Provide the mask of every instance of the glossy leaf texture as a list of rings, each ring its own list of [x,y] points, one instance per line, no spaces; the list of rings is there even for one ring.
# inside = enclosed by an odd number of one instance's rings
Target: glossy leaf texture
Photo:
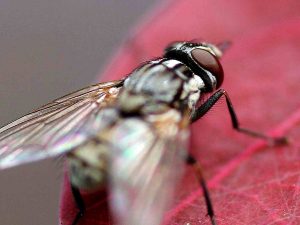
[[[179,0],[177,1],[168,1],[158,7],[134,30],[115,55],[101,78],[106,81],[121,78],[144,60],[161,55],[163,48],[171,41],[200,39],[212,42],[230,41],[233,43],[222,59],[225,73],[224,89],[229,92],[242,126],[279,136],[286,135],[290,141],[288,146],[270,147],[264,142],[233,131],[224,101],[219,104],[204,118],[193,125],[190,149],[201,163],[205,172],[215,209],[218,225],[237,224],[300,224],[300,94],[299,90],[300,78],[300,5],[298,0],[276,0],[272,1],[260,0],[207,1],[203,0]],[[203,196],[192,170],[188,169],[182,182],[178,188],[177,195],[172,206],[165,216],[164,224],[210,224],[207,217]],[[88,212],[80,224],[112,224],[107,205],[107,195],[100,193],[85,195]],[[76,208],[70,194],[70,189],[66,178],[61,201],[61,223],[68,225],[76,212]]]

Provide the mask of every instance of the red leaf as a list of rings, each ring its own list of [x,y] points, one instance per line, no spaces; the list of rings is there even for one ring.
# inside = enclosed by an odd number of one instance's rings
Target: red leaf
[[[191,149],[203,165],[213,200],[217,220],[219,224],[300,224],[300,207],[298,203],[300,196],[300,176],[299,132],[300,114],[299,95],[300,73],[300,19],[299,15],[300,7],[299,1],[293,0],[256,1],[252,0],[236,1],[227,1],[181,0],[179,1],[170,1],[163,7],[156,10],[136,31],[132,38],[121,47],[104,74],[104,80],[111,80],[123,77],[142,61],[160,55],[167,43],[177,40],[188,40],[199,38],[212,42],[228,40],[234,42],[222,60],[225,73],[225,81],[223,87],[229,92],[242,125],[262,131],[267,131],[273,135],[287,135],[292,142],[287,146],[272,148],[267,146],[264,142],[238,134],[232,130],[226,107],[218,105],[210,115],[193,125],[192,130]],[[188,169],[171,210],[166,213],[166,224],[209,224],[201,191],[195,179],[192,171]],[[106,198],[104,193],[84,195],[88,207],[87,214],[80,224],[111,224],[106,201],[99,201]],[[62,224],[70,224],[76,213],[67,178],[65,181],[62,198],[61,215]]]

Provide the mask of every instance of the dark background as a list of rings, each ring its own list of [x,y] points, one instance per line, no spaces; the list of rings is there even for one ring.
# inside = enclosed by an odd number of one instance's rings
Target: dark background
[[[114,51],[128,35],[134,26],[154,4],[155,0],[100,1],[93,0],[89,1],[69,0],[58,1],[34,0],[1,0],[0,6],[0,127],[37,107],[62,95],[93,83],[97,75],[105,65]],[[52,159],[7,170],[0,171],[0,225],[52,225],[58,223],[58,210],[60,187],[62,176],[62,161]]]

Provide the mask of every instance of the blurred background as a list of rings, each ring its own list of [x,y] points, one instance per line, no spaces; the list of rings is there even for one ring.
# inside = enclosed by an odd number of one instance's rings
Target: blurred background
[[[57,1],[35,0],[1,0],[0,6],[0,127],[15,119],[48,102],[67,93],[88,85],[96,81],[96,75],[104,68],[114,51],[128,36],[133,27],[155,4],[156,0],[99,1],[95,0],[88,1],[70,0]],[[58,211],[60,187],[62,176],[62,161],[47,160],[40,162],[11,169],[0,172],[0,225],[52,225],[58,223]]]

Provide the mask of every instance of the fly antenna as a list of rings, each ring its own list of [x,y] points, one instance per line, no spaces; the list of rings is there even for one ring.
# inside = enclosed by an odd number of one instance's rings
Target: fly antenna
[[[224,54],[230,47],[232,44],[232,42],[230,41],[224,41],[222,42],[221,42],[216,45],[220,51]]]

